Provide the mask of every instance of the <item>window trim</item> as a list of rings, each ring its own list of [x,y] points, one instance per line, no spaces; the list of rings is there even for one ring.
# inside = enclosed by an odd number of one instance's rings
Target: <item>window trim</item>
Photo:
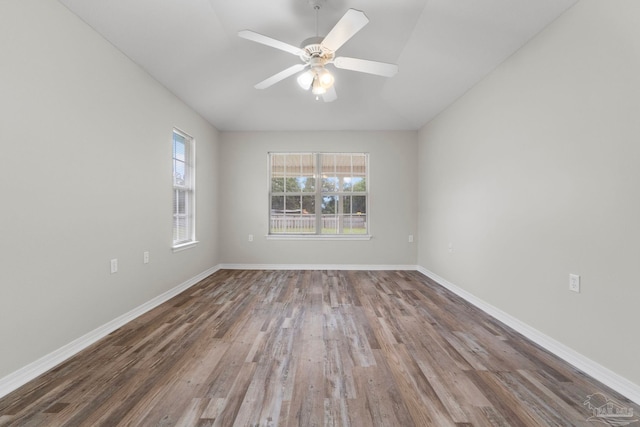
[[[172,210],[172,235],[175,235],[175,190],[182,189],[186,191],[187,198],[186,207],[186,216],[188,223],[189,238],[177,241],[172,239],[172,251],[177,252],[194,247],[198,242],[196,239],[196,141],[194,137],[178,128],[174,127],[172,131]],[[175,135],[181,136],[185,141],[185,186],[176,186],[175,179],[175,166],[174,147]]]
[[[364,241],[372,239],[370,209],[370,153],[363,151],[348,151],[343,152],[335,151],[268,151],[267,156],[267,210],[268,214],[267,223],[267,232],[265,236],[266,240],[296,240],[300,241],[307,240],[356,241]],[[299,155],[310,154],[314,156],[314,178],[317,190],[313,193],[316,197],[316,208],[321,210],[321,200],[323,195],[320,176],[321,174],[321,159],[323,155],[340,154],[363,154],[366,158],[366,172],[365,176],[366,184],[366,192],[357,194],[366,196],[366,212],[367,218],[366,233],[362,234],[322,234],[321,229],[318,225],[322,220],[322,215],[318,215],[316,209],[316,228],[315,233],[271,233],[272,197],[272,155],[283,154]],[[342,194],[345,192],[331,192],[332,195]]]

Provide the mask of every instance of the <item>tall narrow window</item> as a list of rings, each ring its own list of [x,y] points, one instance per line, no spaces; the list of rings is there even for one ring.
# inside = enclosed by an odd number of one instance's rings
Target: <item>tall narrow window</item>
[[[368,155],[364,153],[269,153],[270,173],[270,224],[269,235],[368,235],[367,207],[368,191],[367,185],[368,167]]]
[[[194,166],[195,160],[195,143],[192,137],[184,133],[174,129],[173,134],[173,247],[178,248],[185,247],[195,243],[195,170]]]

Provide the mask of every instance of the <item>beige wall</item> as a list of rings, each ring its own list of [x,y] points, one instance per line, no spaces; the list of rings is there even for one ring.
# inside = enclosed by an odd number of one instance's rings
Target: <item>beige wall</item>
[[[218,146],[218,132],[55,0],[3,0],[0,4],[0,153],[2,201],[0,212],[0,378],[36,360],[218,263],[216,206]],[[199,246],[176,254],[171,252],[171,132],[175,125],[197,138],[197,185],[204,190],[197,196]],[[112,276],[109,271],[109,259],[118,257],[120,271]],[[150,251],[151,263],[143,265],[143,251]]]
[[[637,339],[640,259],[640,140],[640,2],[633,0],[582,0],[420,132],[420,239],[418,264],[632,381],[640,385],[639,343]],[[582,276],[582,292],[578,295],[567,290],[569,272]]]
[[[223,263],[258,264],[270,264],[411,265],[416,263],[416,243],[408,243],[408,234],[417,234],[417,132],[259,132],[253,133],[231,132],[221,134],[221,156],[224,160],[221,166],[220,212],[221,220],[221,257]],[[268,232],[268,189],[267,154],[271,151],[369,152],[370,156],[370,227],[373,238],[368,241],[276,241],[264,238]],[[248,242],[248,234],[254,234],[254,242]]]

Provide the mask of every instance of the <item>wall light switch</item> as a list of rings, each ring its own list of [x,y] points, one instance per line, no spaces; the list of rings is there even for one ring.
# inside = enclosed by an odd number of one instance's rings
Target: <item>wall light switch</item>
[[[112,259],[110,262],[110,270],[111,274],[117,273],[118,269],[118,260],[116,259]]]
[[[143,262],[144,264],[148,264],[149,262],[149,252],[147,251],[146,250],[143,254]]]
[[[254,238],[255,237],[251,234],[248,235],[248,240],[249,242],[253,242]]]
[[[574,292],[579,293],[580,291],[580,275],[570,274],[569,277],[569,289]]]
[[[414,241],[414,237],[413,235],[409,235],[408,237],[408,241],[409,243],[413,243]]]

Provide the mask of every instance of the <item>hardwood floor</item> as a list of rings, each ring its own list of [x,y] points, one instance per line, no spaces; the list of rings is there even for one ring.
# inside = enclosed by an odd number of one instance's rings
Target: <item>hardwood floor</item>
[[[509,426],[594,426],[604,419],[587,420],[594,413],[584,402],[597,392],[640,415],[638,406],[542,349],[417,272],[395,271],[260,271],[222,270],[106,337],[49,372],[0,400],[0,425],[39,426],[125,426]]]

